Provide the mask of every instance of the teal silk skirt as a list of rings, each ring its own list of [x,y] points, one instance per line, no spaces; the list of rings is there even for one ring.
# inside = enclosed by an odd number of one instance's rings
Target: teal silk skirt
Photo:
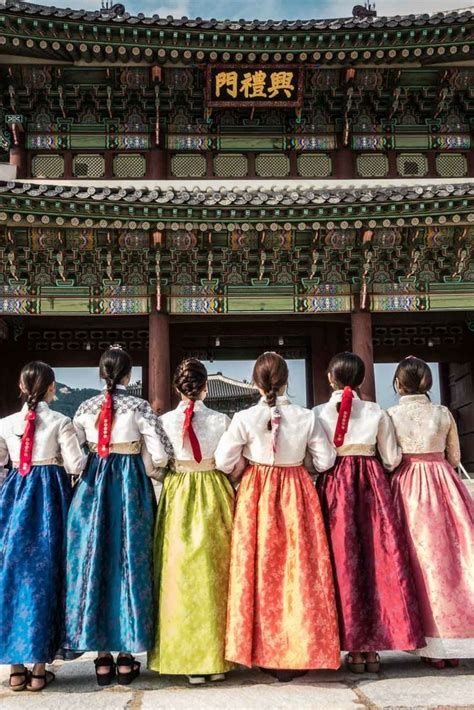
[[[214,674],[226,672],[233,666],[225,660],[225,639],[230,552],[234,499],[233,489],[227,477],[218,470],[195,472],[171,472],[166,475],[158,507],[155,538],[155,591],[157,606],[157,625],[155,645],[149,656],[149,667],[163,674]]]
[[[153,644],[153,602],[152,553],[154,520],[156,504],[152,484],[145,472],[140,454],[111,454],[104,460],[94,453],[89,456],[86,469],[76,487],[68,518],[66,602],[66,637],[65,648],[80,651],[120,651],[134,653],[147,651]]]

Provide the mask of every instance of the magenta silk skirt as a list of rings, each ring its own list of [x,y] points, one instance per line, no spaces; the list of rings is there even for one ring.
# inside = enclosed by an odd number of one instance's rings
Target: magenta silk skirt
[[[345,456],[337,459],[334,467],[318,478],[318,486],[334,571],[341,643],[341,649],[349,651],[413,650],[425,645],[404,533],[395,509],[388,477],[376,458],[364,456]]]
[[[392,478],[392,487],[396,506],[405,528],[426,643],[425,647],[418,652],[422,655],[437,658],[474,658],[474,505],[467,490],[443,454],[412,454],[404,456],[401,464]]]

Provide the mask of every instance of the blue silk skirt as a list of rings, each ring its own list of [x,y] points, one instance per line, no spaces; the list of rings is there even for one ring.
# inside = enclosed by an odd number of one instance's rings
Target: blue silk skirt
[[[134,653],[144,652],[152,647],[154,638],[153,587],[153,569],[152,560],[154,523],[156,503],[152,484],[145,472],[141,455],[113,453],[103,460],[96,454],[90,454],[86,468],[76,487],[68,518],[67,545],[66,628],[65,648],[80,651],[120,651]]]
[[[0,664],[33,663],[51,662],[63,639],[64,625],[64,603],[65,541],[66,522],[71,490],[69,477],[62,467],[51,465],[33,466],[29,474],[24,477],[15,469],[11,470],[0,490]]]

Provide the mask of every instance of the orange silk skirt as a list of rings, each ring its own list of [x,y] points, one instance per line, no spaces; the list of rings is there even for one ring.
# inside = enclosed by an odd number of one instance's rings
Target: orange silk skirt
[[[304,467],[279,467],[253,464],[246,469],[238,491],[232,541],[226,648],[226,659],[248,666],[258,666],[275,669],[337,669],[340,665],[340,649],[332,571],[324,525],[317,493],[310,476]]]

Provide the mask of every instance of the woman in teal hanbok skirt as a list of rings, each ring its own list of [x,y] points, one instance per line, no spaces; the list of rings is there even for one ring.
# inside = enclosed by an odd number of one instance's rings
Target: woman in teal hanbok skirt
[[[95,662],[98,684],[107,686],[117,674],[120,683],[129,685],[139,673],[140,663],[131,655],[147,651],[153,644],[154,635],[153,608],[153,534],[156,504],[152,483],[146,472],[145,461],[158,468],[168,459],[170,448],[158,418],[146,401],[127,395],[126,386],[130,378],[132,365],[128,353],[115,347],[105,352],[100,361],[100,374],[107,384],[105,393],[86,401],[79,407],[74,422],[80,441],[87,444],[90,452],[86,468],[76,487],[68,518],[66,625],[66,649],[78,651],[98,651],[98,656]],[[112,656],[113,650],[118,652],[117,661]]]

